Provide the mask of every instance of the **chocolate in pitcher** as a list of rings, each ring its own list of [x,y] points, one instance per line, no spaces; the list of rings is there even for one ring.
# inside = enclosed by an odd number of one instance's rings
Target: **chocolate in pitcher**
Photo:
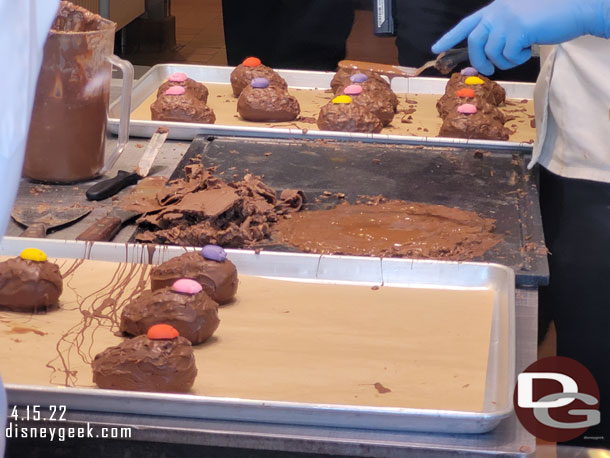
[[[66,183],[86,180],[98,175],[104,163],[107,116],[111,76],[111,65],[107,59],[113,53],[116,24],[71,3],[62,1],[56,18],[51,28],[44,50],[44,56],[37,86],[23,172],[24,176],[46,182]]]

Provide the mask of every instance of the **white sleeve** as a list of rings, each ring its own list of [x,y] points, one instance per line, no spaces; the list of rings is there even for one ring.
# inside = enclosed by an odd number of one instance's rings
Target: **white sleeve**
[[[36,85],[42,57],[43,47],[49,29],[58,9],[59,0],[0,0],[0,55],[2,59],[3,68],[0,74],[0,87],[4,89],[2,105],[0,112],[0,241],[5,231],[20,177]]]
[[[36,84],[42,58],[43,46],[50,27],[58,8],[59,0],[0,0],[0,54],[4,68],[0,72],[0,87],[4,88],[2,108],[0,112],[0,242],[6,228],[20,178]],[[6,443],[5,428],[7,405],[6,393],[0,379],[0,425],[0,457],[4,456]]]

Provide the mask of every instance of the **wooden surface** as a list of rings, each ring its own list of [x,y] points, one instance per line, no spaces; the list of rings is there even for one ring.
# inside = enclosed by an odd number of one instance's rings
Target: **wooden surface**
[[[199,371],[193,394],[254,399],[451,410],[482,411],[494,293],[490,290],[450,290],[383,287],[375,290],[368,286],[317,284],[241,276],[236,302],[220,308],[221,324],[215,335],[206,343],[194,348]],[[115,334],[122,307],[145,287],[148,266],[91,261],[59,260],[65,284],[60,309],[37,315],[0,312],[0,371],[7,383],[92,387],[90,363],[95,354],[123,339]],[[26,353],[29,363],[22,363]]]

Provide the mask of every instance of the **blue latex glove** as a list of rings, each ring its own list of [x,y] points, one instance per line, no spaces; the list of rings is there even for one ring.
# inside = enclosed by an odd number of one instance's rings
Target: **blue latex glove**
[[[463,20],[433,45],[432,52],[437,53],[449,50],[467,37],[471,64],[484,74],[492,74],[495,66],[503,70],[525,63],[531,56],[531,45],[536,44],[557,44],[587,34],[608,38],[610,34],[610,0],[497,0]]]

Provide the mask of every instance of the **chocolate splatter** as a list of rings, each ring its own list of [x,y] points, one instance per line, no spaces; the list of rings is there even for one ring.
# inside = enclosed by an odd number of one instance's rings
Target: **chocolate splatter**
[[[375,389],[381,394],[385,394],[391,392],[392,390],[382,385],[381,383],[377,382],[374,385]]]
[[[76,386],[78,382],[77,372],[70,368],[76,357],[89,365],[93,359],[92,348],[96,332],[101,328],[105,328],[112,332],[118,331],[119,327],[121,309],[134,297],[142,293],[146,289],[149,265],[142,264],[122,263],[118,265],[110,281],[94,292],[83,298],[71,284],[73,275],[82,264],[83,260],[76,260],[64,270],[63,275],[65,287],[75,292],[77,307],[82,316],[82,320],[64,333],[56,344],[56,350],[57,356],[47,363],[46,367],[51,369],[50,383],[68,386]],[[138,280],[134,288],[129,287],[134,278]]]

